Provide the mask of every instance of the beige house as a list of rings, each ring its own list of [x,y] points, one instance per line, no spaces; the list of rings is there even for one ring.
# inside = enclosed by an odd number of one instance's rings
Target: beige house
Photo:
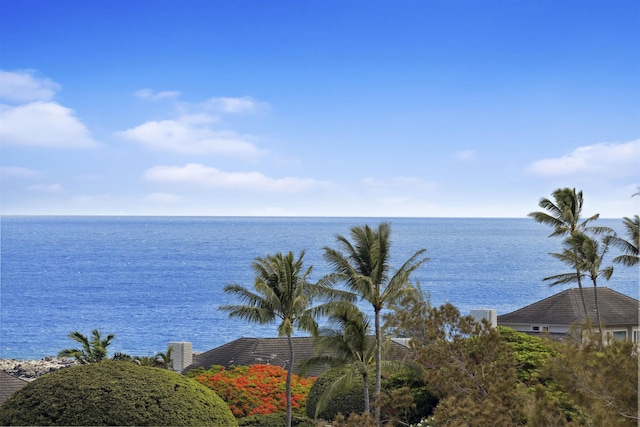
[[[588,318],[591,322],[593,329],[597,331],[594,291],[593,287],[583,287],[588,313],[584,312],[582,301],[579,288],[571,288],[515,311],[497,317],[498,326],[504,326],[533,335],[538,334],[547,334],[559,339],[570,335],[576,338],[580,337],[585,328]],[[600,310],[600,316],[608,337],[616,339],[629,339],[640,344],[640,334],[639,319],[640,301],[606,287],[597,289],[598,302]]]

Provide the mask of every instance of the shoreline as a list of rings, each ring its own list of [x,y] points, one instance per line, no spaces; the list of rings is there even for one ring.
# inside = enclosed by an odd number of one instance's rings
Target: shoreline
[[[60,358],[48,356],[41,359],[0,359],[0,371],[29,382],[47,373],[77,365],[79,363],[72,359]]]

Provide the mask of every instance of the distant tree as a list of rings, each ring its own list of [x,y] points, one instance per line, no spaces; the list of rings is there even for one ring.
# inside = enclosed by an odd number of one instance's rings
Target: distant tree
[[[636,266],[640,261],[640,217],[636,214],[633,219],[626,217],[623,218],[623,225],[630,240],[627,240],[618,236],[610,236],[608,243],[615,247],[619,248],[624,254],[620,255],[613,259],[613,262],[622,264],[626,266]]]
[[[109,334],[104,339],[98,329],[93,329],[91,339],[76,330],[67,336],[71,339],[81,344],[81,348],[72,348],[64,349],[58,353],[58,357],[65,357],[74,358],[82,364],[86,364],[99,362],[107,358],[107,347],[111,344],[111,340],[115,338],[115,334]]]
[[[599,213],[583,220],[581,217],[583,205],[583,195],[582,191],[577,192],[575,188],[560,188],[555,190],[552,194],[554,201],[543,197],[539,202],[539,206],[547,211],[530,212],[528,216],[540,223],[551,226],[554,230],[548,237],[561,236],[570,236],[576,232],[588,232],[596,235],[606,233],[611,234],[611,229],[607,227],[598,227],[588,225],[599,218]],[[591,327],[588,316],[588,311],[582,285],[582,276],[580,267],[577,263],[575,266],[575,281],[579,288],[584,312],[587,317],[588,327],[591,332]]]
[[[285,255],[281,253],[256,258],[253,264],[253,269],[255,274],[254,285],[254,292],[238,284],[229,285],[224,288],[225,292],[236,296],[245,304],[239,305],[229,305],[221,306],[220,310],[228,311],[231,318],[235,317],[262,324],[271,323],[279,319],[278,332],[279,336],[288,338],[289,350],[289,357],[287,361],[286,399],[287,427],[291,427],[292,420],[291,405],[291,376],[294,360],[292,337],[294,329],[315,333],[317,329],[317,324],[314,318],[317,308],[311,307],[314,296],[321,294],[320,286],[310,283],[308,279],[313,267],[305,269],[303,262],[304,251],[295,259],[292,251]]]
[[[325,280],[331,283],[344,282],[348,290],[353,292],[354,297],[358,297],[368,302],[374,310],[374,326],[376,347],[375,358],[376,367],[375,380],[375,398],[377,402],[380,398],[381,390],[381,361],[382,345],[381,312],[389,305],[401,298],[407,293],[413,291],[410,279],[411,274],[428,260],[422,256],[426,250],[422,249],[416,252],[394,272],[390,264],[391,232],[391,225],[387,222],[383,222],[375,230],[367,225],[352,227],[350,231],[351,240],[341,235],[336,236],[339,247],[343,252],[325,246],[324,258],[333,269],[333,273],[327,276]],[[380,406],[376,405],[374,418],[377,425],[380,425]]]
[[[156,362],[156,366],[166,369],[173,369],[173,362],[172,355],[173,347],[169,346],[166,352],[160,352],[155,355]]]
[[[611,279],[614,269],[612,266],[602,268],[602,263],[609,246],[608,244],[609,240],[608,236],[604,236],[601,243],[582,232],[577,231],[565,240],[565,250],[560,253],[553,253],[552,255],[561,261],[576,268],[576,270],[580,272],[577,276],[573,273],[560,274],[544,278],[543,280],[550,281],[552,285],[570,283],[577,281],[581,277],[588,277],[592,282],[594,289],[595,308],[600,336],[602,341],[604,339],[603,330],[599,307],[597,291],[597,279],[601,277],[607,280]],[[588,311],[586,314],[588,320]]]

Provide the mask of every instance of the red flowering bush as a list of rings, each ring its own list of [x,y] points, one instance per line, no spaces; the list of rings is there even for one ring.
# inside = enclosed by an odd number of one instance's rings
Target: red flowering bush
[[[192,371],[188,375],[217,393],[227,404],[237,418],[253,415],[278,413],[286,411],[286,370],[280,367],[271,365],[253,365],[251,366],[236,366],[227,370],[221,366],[214,366],[207,370]],[[291,384],[292,406],[292,412],[304,415],[307,396],[316,378],[305,378],[292,374]]]

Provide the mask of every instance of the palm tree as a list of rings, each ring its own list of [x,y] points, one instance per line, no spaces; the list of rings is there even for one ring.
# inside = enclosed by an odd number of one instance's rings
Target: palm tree
[[[106,338],[102,338],[101,334],[97,328],[92,331],[92,338],[91,340],[86,336],[77,331],[72,332],[67,336],[71,339],[81,344],[81,348],[71,348],[65,349],[59,352],[58,357],[73,357],[82,364],[86,364],[99,362],[107,358],[107,347],[111,344],[111,340],[116,336],[113,334],[108,334]]]
[[[639,248],[640,244],[640,217],[636,214],[633,219],[626,217],[623,218],[623,224],[630,240],[625,240],[624,238],[617,236],[610,236],[608,239],[608,243],[620,249],[624,253],[613,259],[613,262],[622,264],[626,266],[636,266],[640,261],[640,252]]]
[[[608,242],[611,236],[605,236],[602,240],[602,245],[596,240],[590,237],[586,233],[580,232],[574,232],[565,242],[565,250],[560,253],[553,253],[552,255],[561,261],[572,266],[578,271],[580,271],[580,276],[589,277],[593,284],[594,288],[594,299],[596,312],[596,316],[601,340],[604,339],[603,331],[603,327],[600,315],[597,291],[597,278],[602,277],[609,281],[613,273],[614,269],[611,265],[602,269],[602,263],[609,246]],[[551,286],[558,284],[562,284],[575,282],[578,277],[573,273],[567,273],[544,278],[543,280],[547,280],[552,281]],[[588,311],[586,312],[587,320],[589,317]]]
[[[291,376],[294,363],[292,336],[295,329],[315,333],[317,332],[317,324],[314,318],[315,311],[311,306],[314,296],[319,292],[317,286],[308,282],[312,267],[305,270],[303,263],[304,250],[296,261],[292,252],[285,255],[279,253],[262,258],[258,256],[252,265],[255,274],[254,285],[255,291],[251,291],[240,285],[236,284],[225,286],[224,292],[238,296],[244,304],[220,306],[219,310],[229,311],[229,317],[242,319],[262,324],[271,323],[279,319],[278,332],[279,337],[287,337],[289,348],[289,357],[286,363],[287,370],[286,385],[286,412],[287,426],[291,427],[292,416],[291,411]]]
[[[391,227],[388,222],[382,222],[375,231],[367,225],[352,227],[350,231],[352,243],[346,237],[339,235],[335,236],[339,245],[344,252],[325,247],[324,259],[330,264],[334,271],[323,280],[330,283],[344,282],[349,290],[356,296],[370,303],[374,311],[374,321],[376,348],[375,357],[376,368],[375,389],[375,399],[379,402],[381,390],[381,355],[382,341],[380,319],[382,310],[405,295],[413,290],[410,279],[411,274],[425,262],[428,258],[421,258],[426,249],[419,250],[415,253],[397,270],[393,272],[390,263],[390,250],[391,242],[390,237]],[[375,423],[380,426],[380,407],[376,404],[375,411]]]
[[[588,226],[589,223],[598,219],[600,214],[596,214],[584,220],[581,217],[583,205],[583,195],[581,191],[576,192],[575,188],[563,188],[555,190],[552,194],[554,201],[544,198],[539,201],[539,206],[548,212],[532,212],[527,215],[532,218],[537,222],[551,226],[554,230],[548,237],[559,236],[570,236],[576,232],[589,232],[595,234],[611,233],[611,229],[607,227],[600,227]],[[589,323],[588,311],[582,285],[582,275],[578,263],[575,263],[575,277],[574,282],[577,283],[580,293],[584,312],[587,317],[588,327],[591,332],[591,326]]]
[[[157,353],[155,357],[156,361],[156,366],[166,369],[172,369],[173,365],[172,353],[173,347],[169,346],[166,352],[161,352]]]
[[[330,386],[323,394],[316,407],[315,417],[325,408],[332,395],[346,383],[350,383],[355,375],[360,375],[362,379],[364,395],[364,410],[365,414],[370,414],[370,402],[368,382],[369,372],[375,361],[375,339],[370,335],[371,329],[370,322],[366,315],[353,304],[345,304],[335,308],[328,318],[329,327],[320,332],[314,343],[316,355],[304,361],[300,367],[300,371],[303,376],[314,366],[329,366],[333,367],[349,365],[349,369]]]

